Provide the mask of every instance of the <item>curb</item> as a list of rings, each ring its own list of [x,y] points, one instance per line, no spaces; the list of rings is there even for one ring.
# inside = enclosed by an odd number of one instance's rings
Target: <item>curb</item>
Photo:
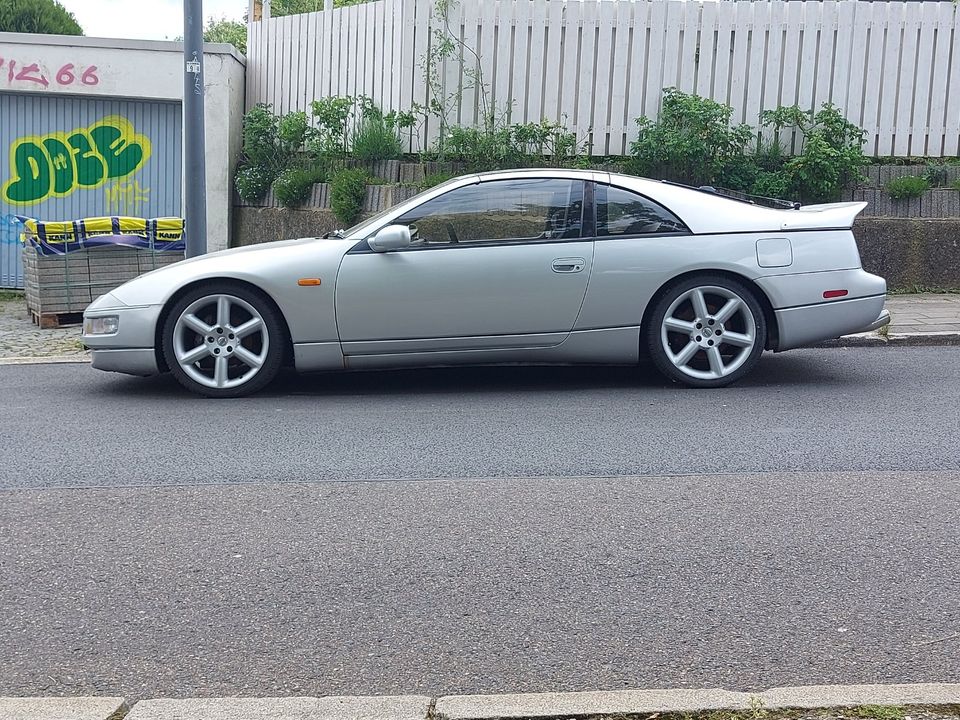
[[[490,720],[496,719],[553,720],[557,718],[592,718],[727,711],[751,710],[759,706],[766,710],[799,708],[854,707],[865,705],[929,705],[936,706],[960,704],[960,684],[912,684],[908,685],[872,685],[781,687],[754,693],[734,692],[718,689],[688,690],[640,690],[634,691],[441,697],[436,702],[435,717],[439,720]]]
[[[118,720],[124,717],[129,708],[124,698],[118,697],[79,697],[59,698],[55,697],[39,698],[0,698],[0,720]]]
[[[90,357],[88,353],[81,355],[41,356],[13,357],[14,358],[0,358],[0,366],[5,365],[53,364],[90,363]]]
[[[924,346],[955,346],[960,345],[960,332],[941,331],[925,333],[890,333],[885,336],[872,333],[849,335],[817,344],[813,347],[822,348],[849,347]]]
[[[425,696],[385,696],[379,697],[271,698],[181,699],[144,700],[137,703],[125,720],[424,720],[429,716],[432,700]],[[6,720],[1,714],[0,720]]]
[[[197,720],[563,720],[578,718],[620,720],[631,717],[697,713],[772,710],[846,708],[866,706],[918,706],[931,707],[960,706],[960,683],[861,685],[829,685],[774,688],[754,693],[709,689],[642,690],[522,694],[445,696],[435,700],[426,696],[328,697],[152,699],[135,702],[131,711],[127,701],[120,697],[34,698],[0,698],[0,720]]]

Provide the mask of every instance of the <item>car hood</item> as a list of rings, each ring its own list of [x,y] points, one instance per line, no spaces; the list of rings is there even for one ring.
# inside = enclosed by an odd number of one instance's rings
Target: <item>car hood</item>
[[[207,279],[235,279],[251,283],[269,292],[272,286],[282,287],[309,267],[311,274],[328,273],[338,267],[340,258],[355,242],[338,239],[305,238],[265,243],[215,252],[184,260],[144,274],[120,286],[103,298],[103,303],[116,301],[127,306],[139,306],[165,303],[177,290],[187,284]],[[90,307],[100,310],[99,299]]]

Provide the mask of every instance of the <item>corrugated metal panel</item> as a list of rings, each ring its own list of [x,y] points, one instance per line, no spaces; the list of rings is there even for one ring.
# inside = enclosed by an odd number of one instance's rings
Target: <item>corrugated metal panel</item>
[[[23,287],[18,228],[12,221],[12,215],[24,215],[47,220],[65,220],[104,215],[126,215],[146,217],[177,216],[181,214],[181,112],[179,103],[0,93],[0,287]]]

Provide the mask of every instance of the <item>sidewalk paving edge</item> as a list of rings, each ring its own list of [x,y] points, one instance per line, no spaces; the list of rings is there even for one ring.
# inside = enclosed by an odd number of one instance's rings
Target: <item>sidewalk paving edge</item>
[[[136,702],[117,697],[0,697],[0,720],[118,720],[125,715],[126,720],[227,720],[337,720],[341,718],[391,720],[549,720],[576,718],[596,719],[665,714],[801,709],[806,710],[869,706],[933,707],[960,706],[960,683],[931,683],[925,684],[857,685],[832,685],[780,687],[752,693],[713,689],[637,690],[444,696],[434,699],[424,695],[304,697],[146,699]]]
[[[0,358],[0,365],[18,365],[41,364],[51,364],[90,363],[90,358],[89,354],[81,355],[36,356],[30,356],[6,358]]]
[[[604,692],[530,694],[439,697],[436,703],[434,717],[438,720],[528,720],[566,718],[595,718],[644,715],[659,713],[693,713],[713,711],[743,711],[761,707],[765,709],[810,709],[872,705],[901,706],[931,706],[960,705],[960,684],[934,684],[864,685],[835,685],[774,688],[757,693],[735,692],[718,689],[635,690]]]

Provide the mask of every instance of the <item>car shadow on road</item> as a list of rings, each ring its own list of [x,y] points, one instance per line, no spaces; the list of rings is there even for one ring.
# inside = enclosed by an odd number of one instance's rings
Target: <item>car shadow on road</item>
[[[294,396],[334,397],[341,396],[393,396],[415,394],[563,392],[611,389],[662,392],[722,392],[741,388],[776,388],[811,385],[820,387],[850,381],[849,373],[840,372],[830,350],[777,355],[766,354],[753,373],[729,388],[711,391],[692,390],[664,379],[649,362],[635,366],[540,366],[516,365],[450,367],[315,373],[300,374],[286,368],[271,386],[254,397],[272,399]],[[132,378],[111,376],[100,391],[119,396],[146,398],[195,397],[182,388],[168,375],[152,378]]]

